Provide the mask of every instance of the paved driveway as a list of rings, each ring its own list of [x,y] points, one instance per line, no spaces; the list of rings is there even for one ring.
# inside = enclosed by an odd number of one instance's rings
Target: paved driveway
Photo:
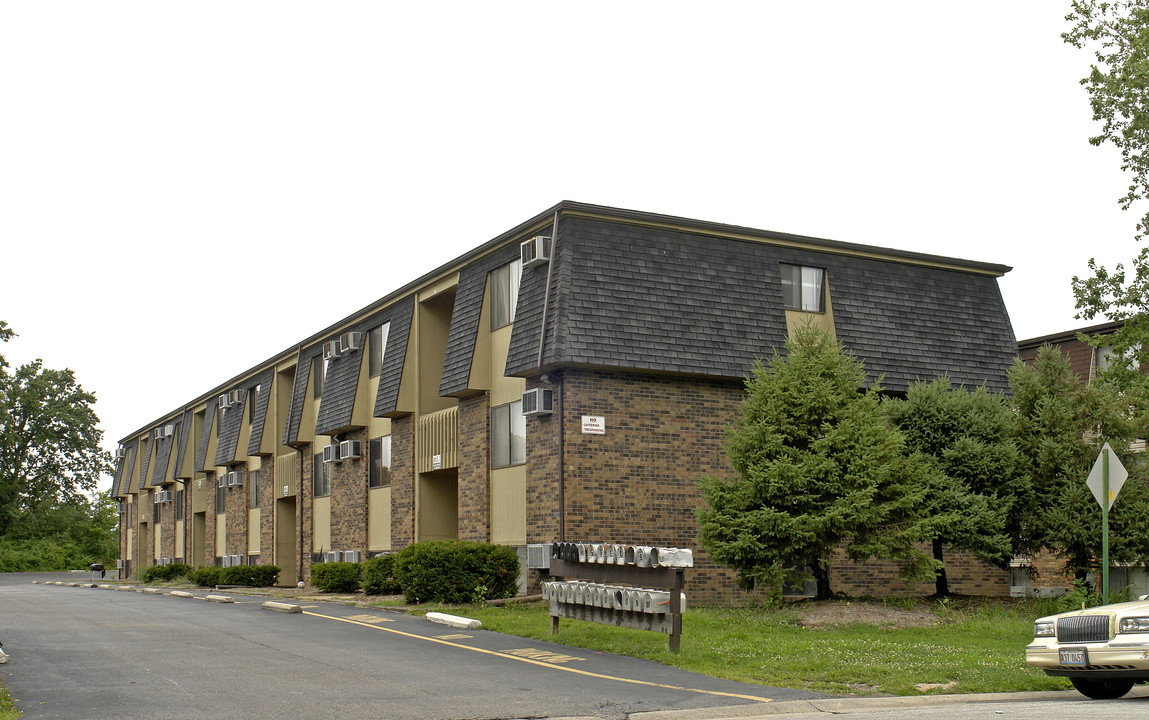
[[[654,663],[481,631],[461,631],[398,613],[313,602],[300,614],[284,614],[262,609],[263,599],[236,595],[230,604],[132,592],[33,584],[31,574],[0,575],[0,638],[12,658],[0,673],[27,718],[344,718],[533,718],[587,716],[615,719],[634,712],[760,704],[822,695],[718,680]],[[85,582],[89,576],[72,574],[67,579]]]

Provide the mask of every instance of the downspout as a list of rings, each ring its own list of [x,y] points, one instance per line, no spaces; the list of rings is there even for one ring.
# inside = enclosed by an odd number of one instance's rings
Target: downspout
[[[302,504],[304,484],[303,471],[304,456],[303,449],[299,447],[293,447],[298,455],[298,469],[299,477],[297,487],[297,496],[299,499],[299,517],[297,525],[297,537],[298,541],[297,562],[297,584],[303,581],[303,522],[304,516]]]
[[[543,306],[540,326],[539,343],[536,366],[542,368],[545,343],[546,326],[553,269],[557,258],[558,229],[559,211],[555,210],[552,228],[551,260],[548,264]],[[564,419],[565,409],[562,403],[562,384],[560,380],[559,387],[559,422],[558,484],[559,525],[558,534],[559,541],[565,541],[565,493],[564,470]]]
[[[298,510],[298,518],[296,524],[296,531],[298,543],[297,558],[297,584],[302,581],[303,563],[303,523],[304,515],[302,506],[303,494],[303,468],[304,456],[302,448],[292,445],[297,454],[298,475],[299,474],[296,493]],[[288,434],[294,407],[294,393],[291,394],[285,418],[288,426],[285,430]],[[296,371],[298,374],[303,345],[301,344],[297,351],[297,366]],[[310,373],[310,363],[306,371]],[[285,436],[284,440],[289,439]]]

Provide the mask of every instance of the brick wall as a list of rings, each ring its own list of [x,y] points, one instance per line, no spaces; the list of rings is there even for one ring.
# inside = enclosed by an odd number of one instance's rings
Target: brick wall
[[[204,559],[205,565],[210,566],[214,564],[216,556],[225,554],[222,548],[216,548],[216,504],[217,478],[215,472],[207,472],[204,482],[205,496],[205,519],[204,542],[205,546]]]
[[[314,473],[315,462],[314,455],[316,451],[322,452],[322,445],[318,443],[311,443],[302,446],[302,453],[299,459],[303,466],[301,483],[297,495],[297,504],[299,508],[297,531],[301,537],[302,551],[300,559],[302,579],[306,582],[310,582],[310,576],[311,556],[313,543]]]
[[[415,480],[414,465],[414,424],[412,414],[391,419],[392,439],[392,470],[391,474],[392,510],[391,527],[393,551],[398,551],[412,543],[414,538],[414,484]]]
[[[331,549],[342,551],[359,550],[364,558],[367,545],[367,495],[369,464],[367,433],[366,428],[345,433],[340,437],[344,440],[358,440],[361,444],[361,459],[345,460],[334,464],[331,487]]]
[[[528,419],[528,542],[549,542],[558,538],[558,418],[564,419],[565,539],[691,547],[695,556],[695,567],[687,573],[687,591],[692,603],[741,603],[764,593],[738,590],[733,572],[715,565],[696,542],[697,528],[693,511],[701,502],[696,483],[703,476],[734,477],[725,455],[725,428],[738,412],[743,393],[743,383],[633,373],[570,369],[555,377],[556,415]],[[830,581],[834,590],[853,595],[931,594],[933,585],[907,587],[901,581],[897,567],[891,563],[852,563],[840,549],[833,557]],[[968,554],[948,553],[947,560],[951,590],[961,594],[1008,595],[1009,572],[987,567]],[[604,416],[605,435],[581,434],[582,415]]]
[[[259,498],[260,502],[260,525],[259,529],[260,541],[260,564],[267,565],[275,564],[274,524],[276,500],[275,486],[276,480],[274,472],[275,460],[274,456],[262,456],[260,464]]]
[[[459,440],[458,459],[458,535],[460,539],[487,543],[490,539],[489,395],[484,393],[460,400],[458,408],[458,436]]]
[[[247,471],[246,467],[241,469],[244,473],[244,485],[225,488],[225,515],[226,519],[225,536],[226,548],[218,553],[222,555],[240,555],[246,564],[247,551],[248,503]]]
[[[742,382],[718,381],[633,373],[569,369],[556,378],[556,415],[532,418],[528,423],[528,537],[530,542],[548,542],[558,537],[558,418],[563,418],[565,534],[567,540],[592,540],[688,547],[694,551],[696,568],[687,573],[687,589],[693,603],[738,602],[750,596],[736,589],[732,572],[715,566],[695,541],[697,527],[692,510],[700,503],[695,482],[706,474],[727,477],[733,475],[723,451],[724,428],[736,411],[742,394]],[[582,415],[603,416],[605,435],[582,434]]]
[[[870,560],[859,563],[852,562],[846,555],[843,544],[833,552],[831,563],[831,586],[833,590],[851,596],[892,597],[914,595],[932,595],[935,591],[935,583],[907,584],[902,581],[898,565],[892,562]],[[1009,597],[1009,571],[988,566],[968,552],[954,551],[948,546],[943,549],[950,592],[955,594],[1002,597]],[[932,555],[932,545],[921,545],[919,550]]]

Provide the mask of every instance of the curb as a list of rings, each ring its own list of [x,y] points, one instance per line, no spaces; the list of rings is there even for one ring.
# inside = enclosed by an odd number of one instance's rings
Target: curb
[[[209,602],[226,603],[233,603],[234,599],[230,596],[214,595],[207,595],[204,599]]]
[[[261,607],[273,611],[287,613],[302,613],[302,607],[299,605],[274,601],[269,601],[262,603]]]
[[[437,612],[428,612],[425,616],[427,620],[437,623],[460,629],[479,629],[483,626],[480,621],[473,619],[469,619]]]
[[[774,702],[758,704],[682,710],[640,712],[629,715],[630,720],[758,720],[785,715],[822,713],[831,715],[847,713],[962,704],[1029,701],[1048,701],[1063,700],[1076,694],[1073,690],[1008,693],[997,693],[841,698],[831,698]]]

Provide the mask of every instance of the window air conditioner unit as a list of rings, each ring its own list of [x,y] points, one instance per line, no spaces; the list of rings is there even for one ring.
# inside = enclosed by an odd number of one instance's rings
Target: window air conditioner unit
[[[521,262],[524,269],[549,262],[551,251],[551,236],[535,236],[526,241],[522,242],[520,247],[521,255]]]
[[[524,416],[538,414],[550,414],[554,412],[553,403],[553,390],[542,388],[535,388],[522,393],[521,399],[522,413]]]
[[[339,445],[338,455],[340,459],[359,459],[361,456],[361,441],[342,441]]]
[[[339,339],[339,346],[340,354],[358,350],[361,346],[362,340],[362,333],[357,331],[351,331],[341,335]]]
[[[238,389],[230,391],[229,396],[230,403],[233,405],[242,403],[245,397],[245,390],[241,389]]]
[[[228,555],[224,555],[222,558],[222,566],[226,568],[231,566],[231,560],[232,556]]]
[[[550,566],[551,544],[527,544],[527,565],[528,569],[549,569]]]
[[[164,566],[171,565],[172,563],[172,558],[170,557],[162,557],[161,560],[160,564]]]
[[[121,446],[116,448],[115,452],[114,457],[117,460],[123,459],[126,454],[124,447]]]
[[[322,348],[323,358],[325,360],[336,358],[340,356],[340,343],[337,339],[323,344]]]
[[[218,487],[222,488],[227,487],[227,473],[220,473],[218,477]]]
[[[119,501],[118,503],[117,501],[117,514],[123,514],[125,509],[125,505],[123,501]]]
[[[163,427],[154,429],[153,434],[153,439],[158,440],[162,440],[165,436],[165,432]]]
[[[328,552],[324,554],[324,562],[340,562],[341,553],[337,551],[332,552]]]
[[[174,437],[175,428],[174,424],[168,424],[164,426],[164,437]]]
[[[332,444],[323,447],[323,462],[327,463],[338,462],[341,460],[340,445]]]
[[[358,563],[360,560],[360,551],[345,551],[343,554],[343,560],[346,562],[353,562]]]
[[[153,499],[154,504],[159,504],[162,502],[163,492],[162,490],[158,490],[154,492]]]
[[[243,471],[231,471],[227,473],[227,485],[230,487],[243,487]]]
[[[219,407],[224,408],[229,408],[231,405],[230,393],[223,393],[218,398],[218,403]]]

